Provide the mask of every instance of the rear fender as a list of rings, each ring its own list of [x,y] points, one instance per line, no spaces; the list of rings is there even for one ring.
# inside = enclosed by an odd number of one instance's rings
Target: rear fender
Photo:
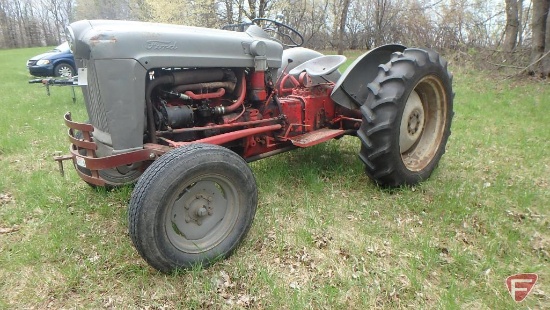
[[[391,55],[395,52],[403,52],[406,48],[405,46],[396,44],[381,46],[367,52],[356,59],[347,69],[338,80],[331,94],[331,98],[338,104],[349,109],[359,109],[367,98],[368,90],[367,85],[374,80],[378,73],[377,69],[380,64],[384,64],[390,61]]]

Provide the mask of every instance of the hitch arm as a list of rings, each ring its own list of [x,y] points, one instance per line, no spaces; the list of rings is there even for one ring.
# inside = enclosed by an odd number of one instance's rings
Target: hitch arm
[[[59,167],[59,171],[62,177],[66,176],[65,175],[64,170],[63,161],[70,160],[72,160],[72,155],[55,155],[53,158],[54,160],[58,162]]]

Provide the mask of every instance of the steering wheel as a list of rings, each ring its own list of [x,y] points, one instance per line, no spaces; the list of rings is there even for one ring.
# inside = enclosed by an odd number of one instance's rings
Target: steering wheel
[[[262,21],[266,23],[261,27],[266,33],[271,33],[271,36],[277,40],[282,44],[287,47],[297,47],[302,46],[304,42],[304,38],[298,31],[291,27],[278,21],[266,18],[256,18],[252,20],[252,23],[260,25]],[[289,42],[288,44],[284,42]]]

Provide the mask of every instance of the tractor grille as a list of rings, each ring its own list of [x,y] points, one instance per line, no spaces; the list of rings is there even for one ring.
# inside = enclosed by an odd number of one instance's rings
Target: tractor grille
[[[106,112],[104,104],[101,98],[100,89],[96,70],[95,65],[91,62],[85,61],[84,65],[88,68],[88,81],[87,92],[88,98],[87,103],[90,120],[93,126],[104,132],[109,133]]]

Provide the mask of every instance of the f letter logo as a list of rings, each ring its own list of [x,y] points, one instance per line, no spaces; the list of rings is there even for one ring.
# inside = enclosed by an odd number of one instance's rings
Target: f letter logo
[[[528,295],[531,291],[535,284],[538,278],[537,274],[528,273],[523,274],[518,274],[510,276],[506,279],[506,285],[512,297],[516,302],[520,302],[524,300]]]

